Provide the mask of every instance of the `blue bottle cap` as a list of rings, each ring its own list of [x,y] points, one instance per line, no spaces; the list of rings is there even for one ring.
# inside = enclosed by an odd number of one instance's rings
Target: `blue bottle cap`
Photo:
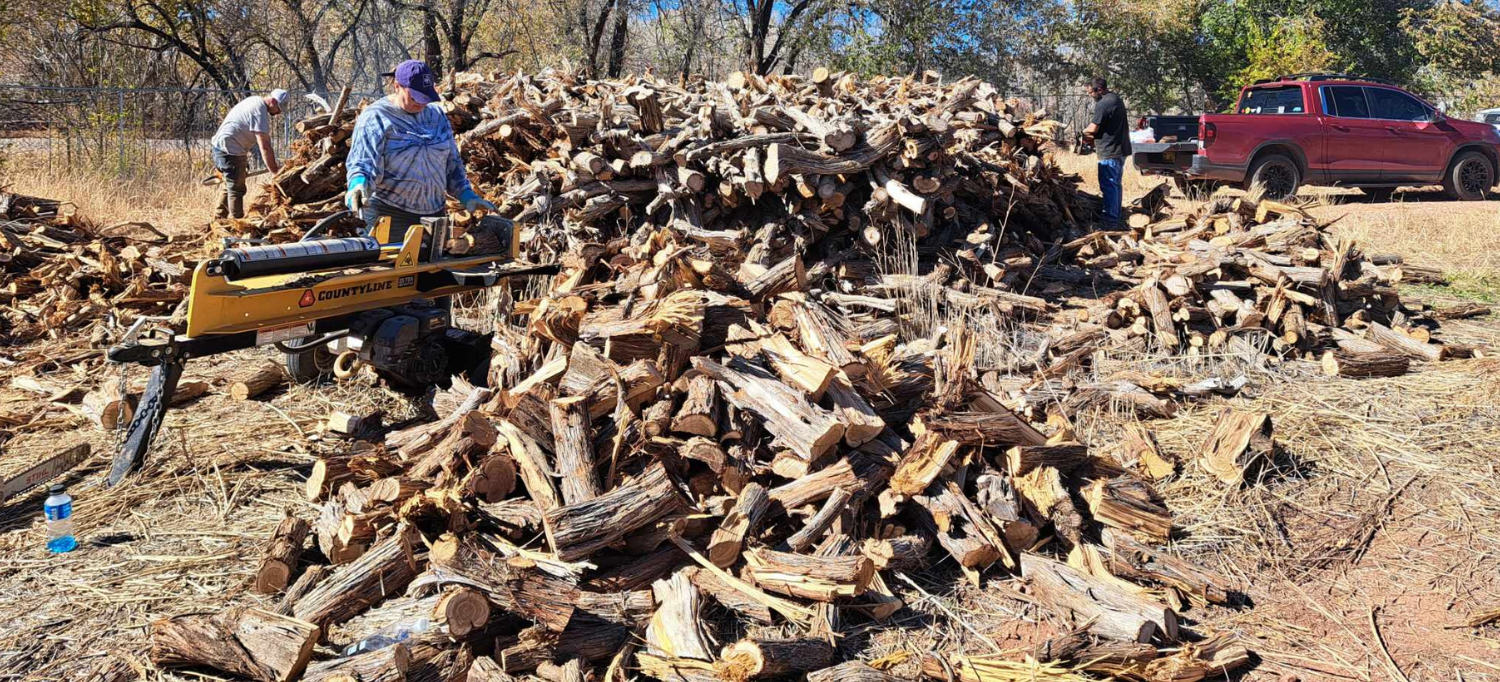
[[[65,493],[65,486],[59,483],[57,484],[52,484],[49,488],[49,494],[54,495],[59,495]]]

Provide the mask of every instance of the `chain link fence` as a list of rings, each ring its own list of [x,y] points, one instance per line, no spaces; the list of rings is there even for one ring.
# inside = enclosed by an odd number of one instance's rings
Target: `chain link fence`
[[[56,173],[92,170],[126,179],[184,172],[206,175],[210,168],[210,140],[231,106],[245,97],[265,93],[214,89],[100,88],[0,84],[0,152],[15,158],[25,158],[27,167]],[[292,140],[296,139],[295,122],[322,110],[302,92],[290,92],[280,116],[273,117],[271,135],[278,158],[288,157]],[[379,95],[351,94],[352,101]]]

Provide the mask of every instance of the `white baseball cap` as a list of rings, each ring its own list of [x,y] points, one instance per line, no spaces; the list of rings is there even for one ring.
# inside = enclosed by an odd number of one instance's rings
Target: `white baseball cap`
[[[279,107],[282,103],[283,104],[288,95],[287,91],[283,89],[275,89],[270,92],[269,97],[274,100],[275,100]]]

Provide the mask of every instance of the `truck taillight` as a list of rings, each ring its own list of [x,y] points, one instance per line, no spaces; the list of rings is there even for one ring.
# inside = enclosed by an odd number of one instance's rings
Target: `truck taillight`
[[[1202,147],[1206,148],[1212,145],[1216,138],[1216,128],[1215,124],[1204,121],[1200,119],[1199,130],[1199,137]]]

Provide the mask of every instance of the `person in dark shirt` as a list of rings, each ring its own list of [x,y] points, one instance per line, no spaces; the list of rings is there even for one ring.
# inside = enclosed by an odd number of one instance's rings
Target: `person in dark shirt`
[[[1088,92],[1096,102],[1092,122],[1084,131],[1085,140],[1094,142],[1098,163],[1098,179],[1103,197],[1100,220],[1105,229],[1115,229],[1119,225],[1122,208],[1122,180],[1124,159],[1132,153],[1128,128],[1128,114],[1122,99],[1116,94],[1109,91],[1106,79],[1096,76],[1088,86]]]

